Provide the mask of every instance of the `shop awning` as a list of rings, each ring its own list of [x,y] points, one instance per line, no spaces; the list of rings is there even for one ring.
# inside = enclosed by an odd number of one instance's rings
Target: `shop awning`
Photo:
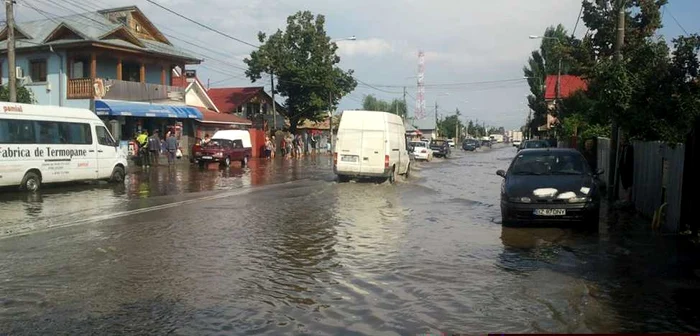
[[[159,118],[196,119],[202,120],[202,114],[197,108],[186,106],[179,106],[156,104],[145,103],[114,100],[95,100],[95,111],[97,115],[108,116],[154,117]]]

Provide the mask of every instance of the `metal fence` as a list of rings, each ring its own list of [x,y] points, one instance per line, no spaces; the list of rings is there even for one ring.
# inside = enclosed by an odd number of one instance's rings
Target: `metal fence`
[[[599,137],[597,140],[597,167],[603,169],[604,173],[599,178],[607,184],[609,183],[609,175],[610,177],[609,167],[610,143],[610,139],[608,138]]]
[[[632,197],[636,210],[645,216],[652,217],[662,204],[666,203],[664,223],[663,230],[669,232],[678,232],[680,228],[681,205],[685,148],[682,144],[674,146],[661,142],[649,142],[636,141],[632,143],[634,152],[633,157],[634,166],[632,192]],[[597,138],[597,150],[598,166],[606,170],[600,178],[604,181],[609,181],[610,173],[609,168],[610,138]]]
[[[667,204],[666,211],[664,230],[670,232],[678,232],[680,224],[684,158],[685,150],[682,144],[673,146],[660,142],[649,142],[633,141],[634,153],[634,167],[632,196],[636,209],[641,213],[647,216],[653,216],[655,211],[665,202]]]

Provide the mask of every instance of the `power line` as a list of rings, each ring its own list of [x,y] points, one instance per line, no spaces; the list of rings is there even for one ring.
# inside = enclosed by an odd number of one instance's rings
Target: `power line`
[[[669,8],[668,11],[668,12],[671,17],[675,22],[681,29],[686,35],[689,35],[687,31],[680,23],[673,14]],[[668,7],[668,5],[665,5],[665,7]]]
[[[255,48],[259,48],[259,46],[252,44],[230,35],[220,31],[207,25],[201,23],[186,16],[172,10],[152,0],[145,0],[148,2],[156,6],[188,21],[206,29],[236,41],[247,45]]]

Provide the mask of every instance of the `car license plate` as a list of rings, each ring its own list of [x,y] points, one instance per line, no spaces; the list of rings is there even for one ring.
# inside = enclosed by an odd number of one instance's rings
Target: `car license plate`
[[[212,158],[212,156],[202,156],[202,159],[207,160],[211,160]]]
[[[534,214],[538,216],[562,216],[566,215],[566,210],[564,209],[534,209]]]
[[[358,156],[348,155],[344,155],[341,157],[341,161],[346,162],[357,162],[358,158]]]

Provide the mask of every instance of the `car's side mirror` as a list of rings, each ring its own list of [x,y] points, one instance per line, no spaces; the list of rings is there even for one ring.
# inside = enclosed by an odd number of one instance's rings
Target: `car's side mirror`
[[[506,172],[503,170],[498,170],[496,173],[497,175],[502,177],[505,178],[506,176]]]
[[[599,176],[605,173],[604,169],[600,168],[598,169],[594,172],[594,176]]]

